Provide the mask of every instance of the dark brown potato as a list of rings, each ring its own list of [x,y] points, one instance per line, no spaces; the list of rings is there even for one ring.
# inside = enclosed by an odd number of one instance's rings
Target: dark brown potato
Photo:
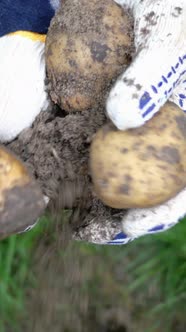
[[[38,186],[35,182],[30,176],[24,165],[11,153],[7,150],[1,146],[0,149],[0,239],[6,236],[23,230],[34,223],[43,211],[45,206],[43,199],[43,196]]]
[[[104,103],[106,95],[112,83],[131,61],[131,57],[133,45],[133,23],[131,17],[126,13],[112,0],[93,0],[89,1],[85,0],[63,0],[61,8],[52,21],[47,35],[46,44],[46,62],[48,75],[50,83],[49,89],[52,100],[67,111],[80,111],[97,106]]]
[[[167,103],[156,116],[143,126],[136,129],[131,129],[123,132],[116,130],[113,125],[106,125],[96,134],[91,147],[90,161],[92,177],[96,192],[99,198],[107,205],[114,208],[145,208],[157,205],[163,203],[174,196],[186,186],[186,116],[175,104]]]

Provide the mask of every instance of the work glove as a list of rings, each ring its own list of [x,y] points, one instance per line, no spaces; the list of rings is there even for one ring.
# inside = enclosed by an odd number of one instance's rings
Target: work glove
[[[108,98],[106,107],[108,115],[118,129],[123,130],[140,126],[153,117],[165,103],[168,99],[179,106],[181,112],[186,112],[186,7],[186,1],[182,0],[166,0],[162,1],[156,0],[116,0],[117,3],[132,10],[134,18],[135,48],[135,55],[131,64],[125,72],[118,79],[112,89]],[[130,209],[124,216],[122,220],[122,232],[117,234],[110,243],[117,244],[126,243],[142,235],[164,231],[173,226],[186,214],[186,187],[182,192],[166,203],[153,208],[139,209]]]
[[[186,53],[184,56],[185,43],[184,39],[186,23],[186,2],[179,0],[168,0],[165,6],[165,1],[139,0],[122,0],[119,4],[128,8],[133,11],[135,22],[135,40],[136,54],[130,66],[118,80],[111,91],[106,104],[106,112],[118,129],[123,130],[142,125],[153,116],[168,99],[179,105],[181,113],[184,108],[186,95],[185,90],[186,76]],[[1,22],[0,55],[1,59],[0,64],[0,92],[2,104],[0,110],[0,142],[12,141],[22,130],[30,126],[41,110],[47,109],[48,103],[48,98],[45,88],[45,72],[44,49],[45,34],[54,11],[59,6],[59,1],[35,0],[23,1],[14,1],[15,5],[10,10],[8,5],[10,1],[3,1],[1,13],[5,10]],[[165,230],[176,224],[186,213],[186,188],[174,198],[162,205],[146,209],[131,209],[124,213],[119,226],[115,227],[114,222],[99,223],[99,218],[88,226],[90,229],[88,241],[96,243],[109,244],[124,244],[142,235]],[[9,8],[9,14],[6,19],[6,13]]]
[[[5,142],[13,140],[22,130],[30,126],[41,110],[46,110],[48,106],[48,97],[45,88],[45,64],[44,55],[45,39],[48,27],[59,2],[58,0],[17,0],[13,1],[9,0],[1,0],[0,3],[0,91],[0,142]]]

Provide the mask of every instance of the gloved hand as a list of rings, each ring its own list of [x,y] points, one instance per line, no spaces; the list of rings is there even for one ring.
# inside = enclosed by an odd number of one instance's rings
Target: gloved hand
[[[41,110],[47,109],[48,103],[48,98],[45,89],[45,69],[44,50],[46,33],[51,19],[54,15],[56,9],[59,2],[58,0],[17,0],[13,1],[7,0],[1,0],[0,3],[0,91],[0,142],[12,141],[22,130],[30,126]]]
[[[118,4],[129,7],[133,12],[135,23],[135,40],[136,54],[130,66],[117,81],[111,91],[107,101],[107,113],[110,118],[117,127],[122,130],[137,127],[142,125],[154,115],[167,100],[172,101],[180,107],[180,111],[186,111],[186,6],[186,1],[182,0],[170,0],[166,1],[152,0],[115,0]],[[123,218],[122,224],[123,232],[119,233],[111,243],[116,244],[126,243],[139,236],[163,231],[175,225],[186,213],[186,188],[182,192],[165,204],[153,208],[141,209],[131,209]]]
[[[130,66],[118,80],[114,86],[107,101],[106,109],[109,116],[118,128],[122,130],[143,125],[145,121],[150,119],[169,98],[174,102],[184,109],[186,95],[185,91],[186,73],[186,44],[186,36],[185,32],[186,24],[186,4],[184,0],[170,0],[165,3],[158,0],[122,0],[117,2],[132,9],[135,20],[135,34],[136,56]],[[0,93],[1,97],[0,118],[0,142],[11,141],[25,128],[30,126],[39,112],[47,108],[48,102],[44,81],[45,77],[44,44],[45,34],[51,18],[59,3],[59,0],[46,0],[14,1],[15,6],[10,8],[9,0],[0,3],[2,18],[0,28],[0,51]],[[126,243],[141,235],[164,230],[174,225],[180,218],[186,214],[186,190],[183,190],[177,197],[160,206],[150,209],[132,209],[123,217],[121,232],[117,232],[108,243],[113,244],[121,244]],[[129,112],[123,112],[123,104],[127,108]],[[4,36],[6,33],[15,33]],[[23,19],[25,13],[25,21]]]
[[[116,0],[117,3],[132,10],[134,18],[135,45],[136,51],[132,63],[118,79],[113,87],[107,100],[106,107],[107,114],[118,129],[123,130],[130,128],[134,128],[142,125],[148,120],[169,100],[180,106],[180,112],[186,111],[186,29],[186,2],[182,0],[169,0],[165,1],[153,0]],[[131,209],[123,213],[123,217],[121,221],[121,226],[117,227],[117,222],[94,222],[84,231],[85,236],[82,229],[81,238],[91,238],[91,241],[98,243],[121,244],[127,243],[142,235],[155,233],[164,231],[173,226],[186,214],[186,188],[174,198],[163,204],[153,208],[139,209]]]

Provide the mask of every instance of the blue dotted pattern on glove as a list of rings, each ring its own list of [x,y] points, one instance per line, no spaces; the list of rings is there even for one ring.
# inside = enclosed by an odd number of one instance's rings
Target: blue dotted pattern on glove
[[[20,30],[29,31],[44,34],[46,34],[50,23],[51,18],[54,16],[54,10],[51,6],[49,0],[0,0],[0,37],[9,33],[14,32]]]
[[[168,98],[172,95],[173,91],[178,85],[179,84],[182,77],[186,74],[186,70],[184,68],[180,73],[178,78],[177,76],[177,72],[181,67],[185,68],[186,58],[186,54],[182,55],[178,59],[177,63],[171,67],[169,72],[164,75],[162,75],[161,80],[156,84],[152,84],[149,90],[150,91],[145,91],[139,100],[139,108],[141,112],[143,118],[147,117],[151,112],[153,115],[153,112],[157,105],[154,101],[154,100],[153,96],[159,93],[163,92],[166,97],[167,98]],[[186,95],[184,94],[179,94],[179,104],[182,109],[183,107],[183,100],[186,99]],[[171,87],[167,90],[167,87],[165,87],[169,84],[170,78],[173,76],[177,77],[176,78]],[[160,103],[161,99],[161,97],[158,101],[158,105]],[[186,83],[186,81],[183,81],[183,83]],[[183,112],[186,112],[185,108]]]

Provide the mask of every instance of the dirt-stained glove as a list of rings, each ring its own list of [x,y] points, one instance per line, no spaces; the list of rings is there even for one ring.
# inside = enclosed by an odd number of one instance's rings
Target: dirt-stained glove
[[[153,116],[168,99],[172,101],[180,107],[180,111],[186,112],[186,7],[186,1],[182,0],[169,0],[165,1],[153,0],[116,0],[120,5],[129,7],[133,12],[135,23],[135,40],[136,54],[130,66],[117,81],[111,91],[107,101],[107,113],[116,126],[122,130],[137,127],[142,125]],[[149,234],[166,230],[176,224],[186,213],[186,188],[182,192],[165,204],[153,208],[141,209],[131,209],[124,217],[122,223],[123,232],[116,235],[114,240],[109,243],[116,244],[126,243],[137,237],[145,234]]]
[[[184,111],[186,111],[186,14],[186,2],[183,0],[169,0],[165,1],[153,0],[117,0],[115,1],[123,6],[129,6],[133,12],[135,23],[135,41],[136,53],[130,66],[117,81],[111,91],[107,103],[107,113],[111,119],[119,129],[123,130],[142,125],[154,115],[165,103],[169,99],[178,105]]]

